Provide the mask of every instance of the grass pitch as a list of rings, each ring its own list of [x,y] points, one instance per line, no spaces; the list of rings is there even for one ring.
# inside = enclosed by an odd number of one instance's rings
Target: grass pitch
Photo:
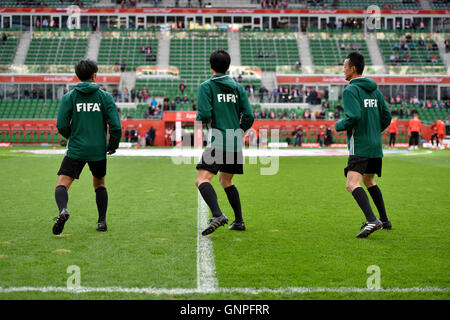
[[[386,155],[383,161],[383,178],[376,179],[383,193],[388,215],[393,225],[393,231],[379,230],[366,239],[355,239],[364,217],[351,195],[346,191],[343,171],[348,157],[281,157],[278,175],[260,176],[260,165],[245,165],[245,175],[235,177],[235,183],[240,193],[247,230],[243,233],[220,228],[212,236],[216,274],[220,288],[286,288],[291,287],[366,288],[367,266],[376,265],[381,269],[381,288],[450,287],[450,240],[448,222],[450,218],[450,151],[434,151],[430,154],[419,152],[408,154]],[[2,219],[0,226],[0,287],[65,287],[68,276],[67,267],[74,264],[80,267],[82,287],[165,288],[197,288],[197,191],[194,184],[196,174],[195,165],[174,165],[169,158],[143,157],[109,157],[106,181],[109,195],[108,233],[95,232],[97,213],[91,175],[86,165],[79,181],[75,181],[70,190],[68,209],[71,215],[61,236],[53,236],[51,230],[57,211],[54,196],[56,175],[63,156],[21,154],[9,152],[19,147],[0,149],[0,207]],[[293,299],[450,299],[450,291],[440,292],[385,292],[241,293],[236,292],[171,294],[24,292],[0,293],[0,299]],[[218,195],[220,207],[232,222],[234,216],[216,177],[213,183]]]

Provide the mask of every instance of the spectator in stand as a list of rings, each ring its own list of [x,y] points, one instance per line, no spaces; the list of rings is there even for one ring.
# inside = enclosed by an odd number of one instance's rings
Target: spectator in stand
[[[2,35],[2,39],[3,45],[6,45],[7,44],[7,40],[8,38],[6,34],[4,32]]]
[[[275,114],[273,110],[270,110],[269,115],[269,119],[274,120],[275,118]]]
[[[258,109],[255,109],[254,112],[254,117],[255,119],[259,119],[260,118],[260,114]]]
[[[391,110],[391,115],[394,116],[398,116],[399,114],[397,107],[395,107],[394,110]]]
[[[272,102],[274,103],[278,102],[278,94],[279,92],[277,87],[275,87],[272,91]]]
[[[400,119],[403,119],[405,114],[404,107],[402,106],[399,111],[399,115]]]
[[[418,114],[415,114],[413,118],[409,122],[408,128],[408,132],[410,136],[409,143],[409,148],[410,150],[414,149],[418,149],[419,141],[419,137],[421,130],[422,125],[420,120]]]
[[[198,110],[197,109],[197,105],[196,100],[192,100],[192,104],[191,109],[194,111]]]
[[[306,120],[310,120],[311,118],[311,114],[309,110],[307,109],[306,109],[303,114],[303,118]]]
[[[176,110],[176,104],[175,100],[172,100],[171,106],[171,110],[174,111]]]
[[[162,108],[163,111],[169,111],[170,109],[169,102],[166,100],[164,100]]]
[[[183,95],[185,90],[186,90],[186,86],[183,81],[179,84],[178,88],[182,95]]]
[[[130,91],[131,102],[134,103],[136,98],[136,92],[134,88]]]
[[[143,92],[143,102],[144,102],[146,103],[149,99],[149,94],[146,87],[145,89],[144,87]]]
[[[292,120],[296,120],[296,114],[294,110],[292,110],[289,116],[289,119]]]
[[[181,104],[189,104],[189,97],[188,99],[187,95],[184,95],[183,99],[181,100]]]
[[[388,128],[390,136],[389,145],[392,148],[396,147],[395,146],[396,134],[398,133],[398,129],[397,124],[398,124],[396,115],[392,119],[390,124]]]
[[[178,94],[175,99],[175,103],[178,105],[181,104],[181,98]]]
[[[156,107],[157,105],[157,101],[155,97],[152,97],[151,103],[149,104],[153,107]]]
[[[261,112],[261,117],[260,115],[261,119],[266,119],[267,117],[267,115],[265,110],[264,108]]]
[[[137,96],[139,104],[140,103],[142,102],[143,98],[143,91],[141,87],[138,91]]]

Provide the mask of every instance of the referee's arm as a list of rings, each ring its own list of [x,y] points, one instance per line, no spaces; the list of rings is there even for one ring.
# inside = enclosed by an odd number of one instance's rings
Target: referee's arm
[[[249,129],[250,129],[254,122],[254,117],[250,104],[249,100],[242,86],[239,86],[239,90],[240,108],[241,117],[240,124],[240,128],[245,132]]]
[[[208,87],[207,89],[204,84],[199,86],[197,98],[198,102],[197,110],[198,108],[196,119],[197,121],[201,121],[204,123],[206,123],[210,121],[212,117],[212,106],[213,100]]]
[[[344,90],[343,94],[344,110],[345,117],[337,122],[335,123],[335,127],[336,131],[341,131],[348,130],[352,129],[361,118],[361,113],[357,98],[354,95],[350,90]]]
[[[381,118],[380,116],[381,124],[380,122],[381,128],[381,132],[382,132],[390,125],[392,118],[392,116],[388,107],[381,93],[379,93],[379,100],[381,108],[380,112]]]
[[[109,100],[106,107],[107,118],[107,122],[109,126],[109,132],[110,136],[109,143],[107,147],[107,151],[111,151],[113,153],[119,146],[120,141],[122,133],[120,118],[118,114],[117,107],[112,97],[109,94]]]
[[[72,107],[72,106],[69,95],[64,95],[61,100],[60,106],[58,111],[57,122],[57,129],[58,131],[64,138],[69,139],[71,132]]]

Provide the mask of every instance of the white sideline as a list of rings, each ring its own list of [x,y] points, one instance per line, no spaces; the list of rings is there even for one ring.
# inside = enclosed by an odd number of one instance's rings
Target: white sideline
[[[150,287],[144,288],[103,287],[81,287],[77,288],[57,287],[0,287],[0,293],[29,292],[38,292],[47,293],[51,292],[60,293],[75,293],[79,294],[84,293],[127,293],[142,294],[165,295],[207,294],[234,294],[239,293],[243,294],[256,295],[264,293],[281,294],[290,294],[321,293],[406,293],[427,293],[432,292],[445,293],[450,292],[450,287],[421,287],[399,288],[398,287],[390,288],[373,289],[352,287],[297,287],[275,288],[221,288],[217,287],[212,289],[190,288],[154,288]]]
[[[208,225],[209,210],[199,191],[198,192],[198,213],[197,244],[197,289],[202,292],[206,292],[213,291],[218,289],[218,281],[216,277],[214,254],[212,241],[210,237],[204,236],[201,235],[201,231],[207,227]]]

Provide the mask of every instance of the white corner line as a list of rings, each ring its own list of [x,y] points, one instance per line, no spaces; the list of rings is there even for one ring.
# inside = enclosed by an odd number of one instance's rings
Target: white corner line
[[[209,212],[208,207],[198,190],[198,216],[197,239],[197,289],[201,292],[207,292],[216,291],[218,288],[218,281],[216,277],[214,254],[212,241],[210,236],[202,236],[201,234],[202,230],[206,228],[208,224]]]

